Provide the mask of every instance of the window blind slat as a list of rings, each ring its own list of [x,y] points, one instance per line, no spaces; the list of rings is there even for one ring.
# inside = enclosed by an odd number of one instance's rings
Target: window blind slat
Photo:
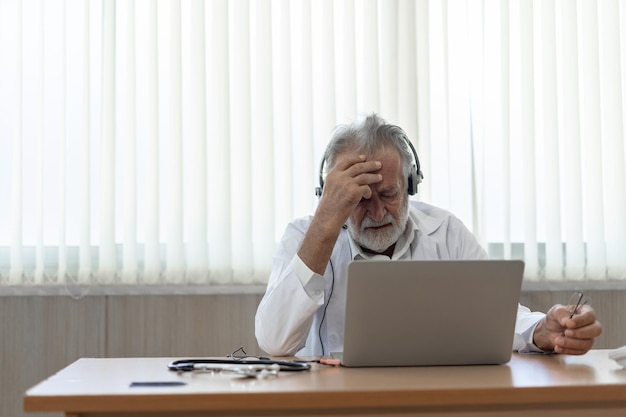
[[[126,49],[124,61],[119,63],[125,74],[120,81],[120,94],[124,97],[121,103],[124,110],[119,122],[124,124],[124,139],[121,144],[124,156],[123,173],[124,178],[122,204],[123,202],[123,240],[121,281],[127,284],[135,283],[138,273],[137,224],[137,166],[136,109],[136,74],[137,68],[136,64],[135,9],[135,1],[128,1],[123,4],[126,15],[124,26],[125,30],[125,43],[120,47]]]
[[[22,2],[16,2],[16,58],[13,102],[14,116],[13,120],[12,149],[13,155],[11,169],[11,228],[11,236],[9,285],[17,285],[21,283],[24,272],[22,249],[23,240],[22,235],[22,189],[23,185],[22,172],[23,151],[22,144],[23,102],[22,98],[23,90],[23,39],[22,35],[23,27],[23,14]]]
[[[520,35],[521,89],[521,139],[522,157],[525,174],[523,178],[523,186],[522,191],[524,200],[523,211],[524,239],[525,277],[529,279],[536,279],[539,275],[539,258],[537,244],[537,225],[535,189],[536,185],[535,140],[535,117],[534,113],[535,87],[533,42],[534,38],[532,17],[533,11],[532,2],[520,2]]]
[[[188,138],[189,142],[186,154],[186,164],[188,168],[185,172],[185,191],[188,195],[186,216],[189,220],[185,224],[188,236],[188,264],[187,277],[189,282],[200,283],[205,282],[208,276],[208,262],[207,211],[207,145],[206,141],[207,135],[205,118],[206,114],[206,98],[205,94],[206,82],[205,26],[204,21],[205,8],[202,0],[191,1],[188,12],[190,21],[188,60],[188,74],[189,83],[187,87],[189,115],[187,121],[189,125]]]
[[[559,83],[559,123],[560,139],[563,144],[562,149],[564,156],[563,174],[562,181],[563,203],[567,210],[564,217],[564,239],[566,243],[566,255],[567,261],[565,272],[566,279],[579,280],[584,279],[584,265],[585,253],[583,231],[583,205],[581,187],[583,183],[581,130],[580,117],[580,108],[578,99],[580,95],[578,61],[578,37],[577,10],[575,2],[561,2],[556,16],[563,16],[560,23],[560,36],[561,52],[558,57],[561,70],[558,75]]]
[[[99,223],[98,280],[101,284],[115,282],[117,258],[115,244],[115,205],[116,201],[115,172],[115,56],[115,0],[103,0],[103,39],[102,62],[101,135],[100,156],[98,213]]]
[[[91,40],[90,31],[90,11],[89,2],[84,2],[83,6],[82,37],[82,54],[81,59],[77,61],[82,68],[82,93],[79,113],[80,118],[77,122],[81,125],[80,136],[80,148],[78,162],[80,173],[79,187],[80,199],[80,217],[79,256],[77,281],[82,284],[89,283],[92,275],[91,244],[91,205],[90,201],[91,169],[90,135],[91,127],[91,96],[90,92],[91,78],[91,68],[90,61],[91,51],[90,44]]]
[[[580,40],[581,56],[579,60],[581,72],[581,123],[584,160],[581,165],[586,173],[600,173],[602,168],[601,142],[602,144],[600,113],[601,115],[600,98],[599,38],[597,2],[580,2],[581,10],[580,17],[581,23]],[[605,190],[603,183],[596,175],[584,175],[583,180],[583,191],[585,198],[583,202],[585,239],[587,243],[587,266],[586,275],[591,279],[603,279],[606,275],[606,260],[604,227],[598,227],[605,223],[603,204]]]
[[[158,78],[159,74],[158,57],[157,8],[158,2],[152,1],[147,4],[146,17],[147,36],[146,43],[146,58],[147,68],[144,74],[146,79],[146,126],[145,155],[145,174],[142,182],[145,189],[145,203],[142,210],[144,237],[144,281],[148,283],[155,283],[160,281],[161,262],[160,245],[160,163],[160,144],[158,108],[159,100],[159,89]]]
[[[230,93],[230,45],[229,5],[228,1],[216,1],[208,3],[207,15],[209,20],[207,38],[210,63],[207,68],[207,94],[208,100],[207,120],[210,127],[208,141],[209,146],[208,183],[209,197],[214,203],[208,206],[209,263],[211,271],[211,280],[217,283],[231,282],[233,277],[233,248],[232,227],[230,219],[233,205],[232,193],[246,193],[244,182],[251,182],[230,175],[231,154],[234,160],[239,160],[245,150],[227,140],[231,135],[231,115],[234,123],[238,123],[240,117],[246,116],[234,108],[231,114]],[[246,163],[241,159],[236,165]]]
[[[543,180],[537,183],[542,183],[545,188],[544,194],[537,197],[544,201],[542,219],[539,224],[543,223],[545,228],[546,258],[545,277],[549,280],[562,280],[563,266],[563,254],[561,228],[560,216],[561,208],[561,184],[560,180],[561,154],[558,126],[557,77],[556,17],[555,12],[555,5],[553,0],[548,0],[541,3],[540,7],[541,21],[541,72],[539,76],[541,80],[541,105],[538,114],[541,119],[537,122],[543,126],[538,135],[539,143],[543,145],[544,159],[543,167],[537,167],[543,174]]]
[[[169,93],[167,111],[169,122],[169,129],[167,133],[167,152],[166,157],[167,173],[165,177],[167,184],[167,194],[165,212],[167,227],[165,280],[169,283],[180,283],[184,281],[185,275],[183,235],[183,206],[184,196],[183,189],[184,185],[183,178],[183,141],[182,118],[182,75],[181,5],[180,0],[171,0],[169,22],[170,27],[169,66]]]
[[[229,30],[230,42],[230,93],[231,153],[229,157],[230,170],[229,174],[232,184],[230,221],[231,225],[231,250],[234,256],[240,257],[239,266],[234,272],[234,280],[245,282],[250,280],[254,271],[253,260],[253,248],[251,239],[252,225],[252,214],[250,210],[252,206],[251,187],[252,169],[251,118],[252,114],[251,103],[251,59],[250,4],[245,2],[232,2],[229,15],[230,23]],[[271,105],[271,101],[266,104]]]

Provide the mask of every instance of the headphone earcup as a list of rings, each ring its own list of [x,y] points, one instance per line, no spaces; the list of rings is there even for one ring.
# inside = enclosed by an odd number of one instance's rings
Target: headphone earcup
[[[321,197],[323,190],[324,183],[325,179],[326,159],[326,151],[325,153],[320,164],[319,175],[319,184],[315,189],[315,194],[317,197]]]
[[[418,184],[422,182],[423,176],[421,169],[419,160],[415,148],[410,140],[405,136],[403,136],[413,156],[413,162],[411,165],[411,170],[409,176],[407,180],[408,188],[408,194],[413,195],[417,194],[418,190]]]
[[[419,179],[416,166],[414,163],[411,168],[411,171],[408,177],[407,183],[408,185],[408,193],[409,195],[413,195],[417,194],[418,189],[418,185],[421,181]]]

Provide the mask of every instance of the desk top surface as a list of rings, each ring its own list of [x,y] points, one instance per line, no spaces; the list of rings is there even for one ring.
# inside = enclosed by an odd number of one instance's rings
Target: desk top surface
[[[339,406],[345,402],[357,402],[365,406],[463,405],[480,403],[517,404],[561,402],[597,402],[626,404],[626,371],[608,357],[609,350],[593,350],[583,356],[514,354],[509,363],[502,365],[474,366],[375,368],[347,368],[314,364],[308,372],[281,372],[278,376],[261,379],[245,378],[231,374],[187,373],[181,374],[167,370],[168,363],[178,358],[89,358],[80,359],[27,391],[24,397],[25,411],[102,410],[115,410],[123,406],[147,411],[180,408],[195,410],[210,408],[214,410],[239,408],[254,409],[271,403],[280,407],[302,407]],[[185,385],[165,387],[129,387],[133,381],[184,381]]]

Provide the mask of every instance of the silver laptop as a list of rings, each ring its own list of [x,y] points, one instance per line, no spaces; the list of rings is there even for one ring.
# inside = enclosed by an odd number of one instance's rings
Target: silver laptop
[[[350,367],[462,365],[503,364],[511,358],[517,310],[523,276],[524,262],[517,260],[457,260],[451,261],[354,261],[348,267],[347,294],[343,352],[334,355],[342,360],[342,365]]]

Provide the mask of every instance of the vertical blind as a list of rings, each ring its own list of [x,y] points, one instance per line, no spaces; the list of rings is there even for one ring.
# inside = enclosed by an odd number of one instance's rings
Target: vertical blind
[[[626,185],[624,129],[625,95],[626,1],[437,0],[169,0],[0,0],[0,255],[0,289],[83,284],[88,286],[137,285],[261,284],[266,281],[276,244],[289,219],[313,213],[319,162],[333,127],[371,111],[404,128],[417,148],[426,178],[417,197],[456,213],[479,238],[493,257],[525,259],[528,281],[621,280],[626,279]]]

